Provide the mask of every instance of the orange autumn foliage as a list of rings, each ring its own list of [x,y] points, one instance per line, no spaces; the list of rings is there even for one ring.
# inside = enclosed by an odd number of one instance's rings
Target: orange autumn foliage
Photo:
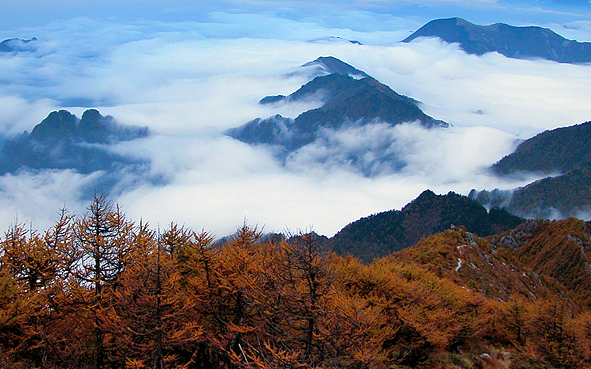
[[[206,232],[198,233],[173,224],[163,232],[128,220],[120,210],[99,196],[83,217],[73,217],[64,212],[54,227],[44,233],[25,231],[23,226],[15,226],[3,237],[0,259],[0,368],[406,368],[421,367],[444,368],[585,368],[591,366],[591,316],[582,305],[562,292],[568,287],[547,284],[528,269],[525,258],[457,228],[423,240],[414,247],[366,265],[353,257],[340,257],[325,249],[314,233],[264,239],[259,229],[243,224],[225,244],[216,244],[214,236]]]

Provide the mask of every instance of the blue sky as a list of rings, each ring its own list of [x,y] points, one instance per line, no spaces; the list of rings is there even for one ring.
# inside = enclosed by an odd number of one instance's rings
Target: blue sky
[[[267,14],[294,20],[313,20],[319,22],[325,22],[326,26],[349,27],[359,30],[369,30],[382,27],[380,22],[355,22],[355,13],[375,15],[371,19],[376,21],[386,16],[423,21],[434,18],[457,16],[463,17],[478,23],[493,23],[499,21],[521,24],[537,23],[542,24],[558,22],[562,23],[589,19],[591,6],[587,0],[523,0],[519,1],[493,0],[441,0],[419,1],[410,0],[388,1],[373,0],[341,1],[321,0],[317,1],[301,0],[292,1],[278,0],[256,0],[252,1],[236,0],[202,1],[129,0],[125,1],[109,0],[51,0],[31,0],[5,1],[2,5],[3,15],[0,27],[5,30],[44,25],[53,22],[64,22],[73,18],[81,17],[99,20],[136,21],[141,19],[170,22],[187,21],[209,21],[209,13],[216,12]]]

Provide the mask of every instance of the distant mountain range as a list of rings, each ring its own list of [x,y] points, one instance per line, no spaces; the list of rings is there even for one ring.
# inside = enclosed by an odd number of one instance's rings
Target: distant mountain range
[[[510,58],[529,59],[538,58],[550,60],[562,63],[586,63],[591,62],[591,43],[568,40],[549,29],[536,26],[522,27],[517,27],[501,23],[485,26],[476,25],[462,18],[450,18],[448,19],[436,19],[426,24],[403,41],[407,43],[421,37],[437,37],[448,43],[458,43],[461,48],[469,54],[482,55],[489,52],[497,52]]]
[[[29,51],[31,52],[37,50],[36,41],[37,43],[37,38],[34,37],[30,39],[22,39],[14,38],[3,40],[0,44],[0,53],[12,53],[25,51]]]
[[[464,227],[469,231],[477,234],[482,237],[500,233],[512,229],[521,223],[523,219],[513,215],[504,210],[494,208],[488,211],[478,202],[467,197],[451,192],[446,195],[438,195],[427,189],[417,198],[400,210],[391,210],[360,219],[346,226],[328,241],[331,248],[339,254],[350,254],[370,263],[375,258],[385,256],[395,251],[401,250],[416,244],[421,238],[444,231],[453,226]]]
[[[515,151],[492,166],[491,170],[497,175],[507,177],[521,177],[528,174],[532,175],[547,176],[526,186],[512,190],[494,190],[472,191],[469,196],[477,200],[488,207],[493,206],[501,207],[517,215],[530,218],[559,218],[589,214],[591,209],[591,121],[581,124],[543,132],[521,143]]]
[[[279,158],[285,161],[289,155],[309,144],[320,141],[327,133],[335,132],[345,129],[381,123],[393,126],[403,123],[417,123],[428,128],[446,128],[449,124],[426,115],[419,107],[417,100],[398,94],[390,88],[350,65],[332,57],[324,57],[303,65],[304,68],[313,68],[318,76],[288,96],[280,95],[264,97],[259,104],[268,105],[307,101],[320,101],[323,106],[306,111],[294,119],[277,115],[264,119],[258,118],[249,122],[242,126],[225,131],[227,135],[243,142],[253,145],[266,145],[272,147]],[[392,162],[397,166],[402,165],[394,157],[380,158]],[[353,153],[349,161],[356,162],[362,153]]]
[[[472,191],[469,196],[488,207],[501,207],[518,216],[532,218],[558,218],[572,216],[578,216],[591,213],[591,123],[587,122],[576,126],[562,128],[542,133],[520,144],[516,151],[491,167],[493,174],[504,177],[543,176],[547,177],[520,188],[509,190],[492,190]],[[467,53],[481,55],[490,52],[497,52],[508,57],[528,59],[540,58],[565,63],[591,63],[591,43],[568,40],[549,29],[538,27],[516,27],[501,23],[485,26],[476,25],[460,18],[432,20],[403,41],[408,43],[421,37],[437,37],[448,43],[457,43]]]
[[[146,127],[134,127],[119,125],[112,116],[102,116],[96,109],[91,109],[84,112],[80,119],[66,110],[55,111],[51,113],[40,123],[34,127],[30,133],[26,131],[15,137],[4,137],[0,142],[0,175],[25,171],[33,171],[51,169],[71,169],[84,174],[100,171],[113,175],[120,170],[133,171],[134,167],[136,171],[150,164],[145,161],[124,156],[116,153],[112,150],[112,146],[121,142],[147,137],[150,133]],[[117,179],[113,177],[101,185],[109,188]]]

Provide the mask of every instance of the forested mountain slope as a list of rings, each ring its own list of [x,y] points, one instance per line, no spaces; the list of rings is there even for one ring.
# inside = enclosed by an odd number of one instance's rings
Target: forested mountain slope
[[[559,128],[541,133],[521,143],[513,153],[503,158],[491,167],[493,173],[505,177],[518,177],[535,174],[549,176],[522,187],[507,191],[494,190],[490,191],[472,191],[469,196],[477,200],[488,207],[496,206],[504,208],[510,212],[519,216],[531,218],[562,218],[570,216],[583,216],[591,210],[591,123],[587,122],[582,124]]]
[[[450,192],[446,195],[438,195],[427,189],[422,194],[399,211],[393,210],[373,215],[358,220],[346,226],[333,237],[329,241],[334,251],[341,254],[350,254],[370,263],[375,258],[387,255],[394,251],[398,251],[417,243],[421,238],[447,230],[453,225],[466,227],[469,231],[484,237],[490,235],[503,232],[518,225],[524,220],[505,211],[494,208],[488,211],[478,202],[461,195]]]
[[[264,242],[258,230],[243,224],[223,247],[215,247],[213,237],[206,232],[197,232],[172,224],[168,229],[156,231],[127,219],[120,209],[99,196],[92,201],[87,213],[75,217],[64,212],[53,228],[38,233],[16,224],[1,240],[0,271],[0,352],[4,368],[154,367],[221,368],[417,368],[585,368],[591,365],[591,315],[585,312],[588,302],[583,291],[589,282],[589,273],[579,273],[570,285],[567,280],[577,264],[574,259],[566,266],[563,261],[583,256],[574,249],[588,251],[587,225],[577,220],[529,223],[492,240],[483,239],[459,227],[425,238],[416,245],[367,265],[350,256],[342,258],[327,251],[314,234],[302,234],[292,239],[269,238]]]

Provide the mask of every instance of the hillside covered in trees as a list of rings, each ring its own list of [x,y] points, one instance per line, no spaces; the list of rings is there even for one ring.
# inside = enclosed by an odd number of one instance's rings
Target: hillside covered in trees
[[[341,255],[351,254],[365,262],[371,262],[374,258],[385,256],[395,251],[399,251],[417,243],[421,238],[445,231],[454,225],[461,225],[471,232],[483,237],[503,232],[513,228],[525,220],[515,216],[502,209],[493,208],[489,211],[477,201],[461,195],[451,192],[445,195],[437,195],[430,190],[426,190],[400,210],[392,210],[372,215],[358,220],[349,224],[328,241],[331,249]]]
[[[528,174],[548,176],[524,186],[511,190],[492,190],[472,191],[469,196],[489,207],[500,207],[518,216],[530,218],[563,218],[571,216],[585,217],[591,208],[591,190],[589,184],[591,180],[591,158],[590,154],[591,122],[586,122],[581,124],[545,131],[521,143],[514,152],[506,156],[492,166],[490,170],[498,176],[519,178]]]
[[[529,221],[499,236],[480,238],[459,225],[424,239],[414,246],[364,265],[355,258],[338,256],[325,248],[315,234],[262,238],[256,227],[242,225],[226,244],[217,246],[211,233],[194,231],[172,224],[166,230],[154,230],[144,223],[134,223],[116,206],[97,196],[83,216],[73,216],[64,211],[54,226],[44,232],[29,231],[24,225],[15,225],[3,236],[0,263],[0,366],[4,368],[452,368],[585,368],[591,366],[591,317],[588,308],[590,226],[579,220],[551,221]]]

